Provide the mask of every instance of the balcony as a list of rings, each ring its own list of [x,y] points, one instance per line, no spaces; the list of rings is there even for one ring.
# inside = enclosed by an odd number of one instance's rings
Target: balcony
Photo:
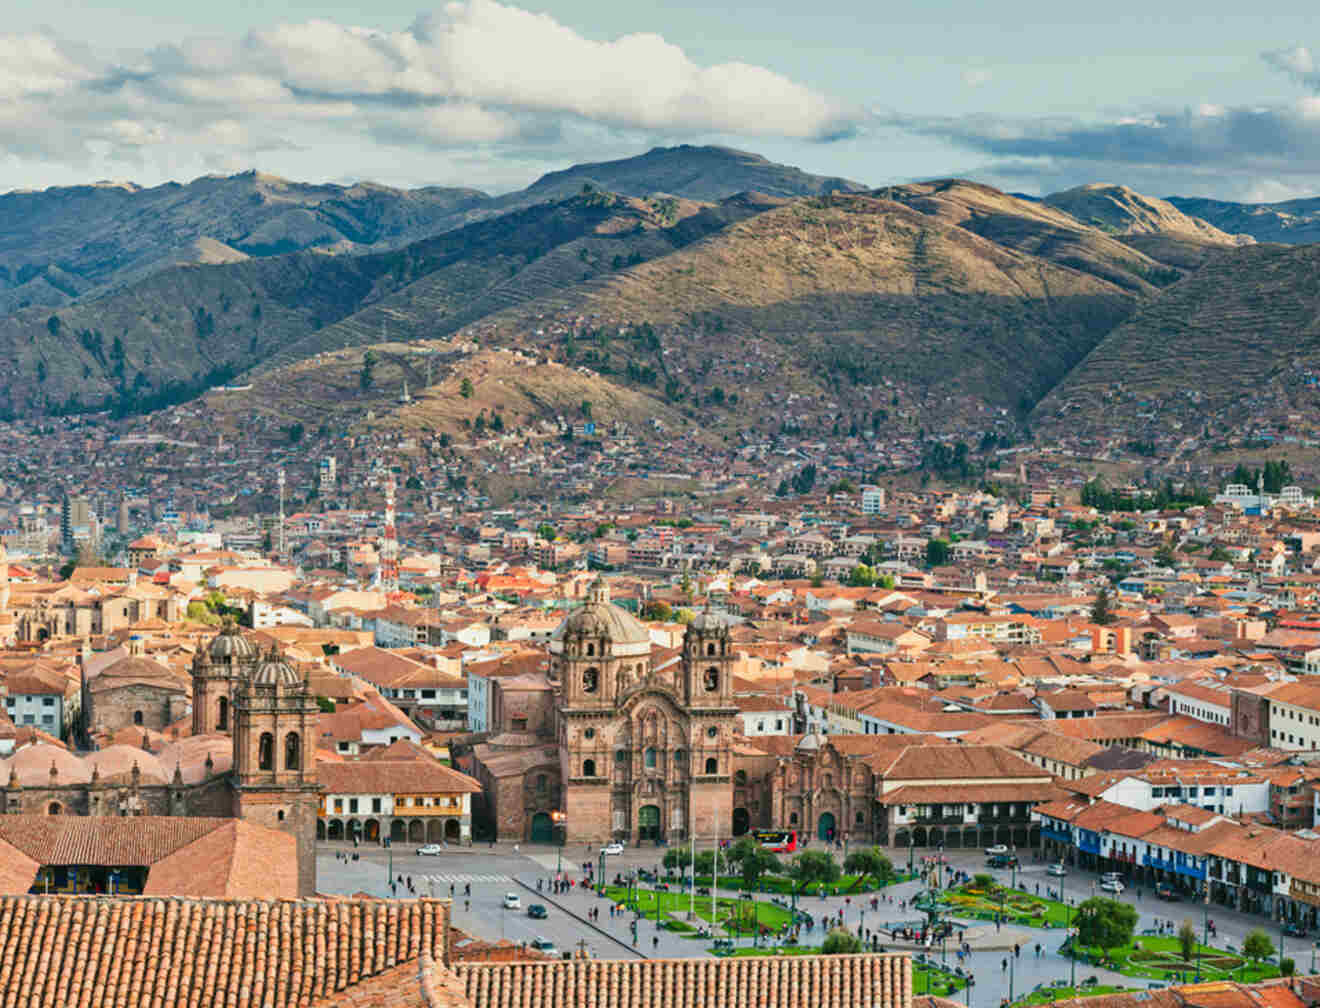
[[[961,826],[965,824],[965,818],[963,814],[942,813],[938,815],[933,814],[917,815],[909,816],[908,825],[935,826]]]

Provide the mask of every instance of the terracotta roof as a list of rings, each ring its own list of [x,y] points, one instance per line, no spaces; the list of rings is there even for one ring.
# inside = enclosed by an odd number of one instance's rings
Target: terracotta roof
[[[332,794],[439,793],[477,793],[481,791],[481,785],[473,778],[433,760],[428,763],[420,760],[377,760],[318,764],[319,781],[323,793]]]
[[[0,899],[0,988],[16,1008],[75,1005],[91,1008],[178,1008],[195,1005],[284,1008],[312,1004],[427,953],[446,960],[447,905],[439,900],[393,901],[355,900],[197,900],[191,899],[21,896]]]
[[[997,746],[958,746],[929,749],[919,746],[910,746],[902,752],[886,771],[886,780],[922,779],[963,781],[970,779],[1048,778],[1050,774],[1005,747]]]
[[[801,1008],[907,1008],[911,1002],[911,966],[907,956],[881,955],[852,955],[715,959],[579,960],[567,962],[502,964],[457,964],[453,971],[464,981],[468,999],[481,1008],[523,1008],[527,1006],[591,1006],[595,1008],[710,1008]]]

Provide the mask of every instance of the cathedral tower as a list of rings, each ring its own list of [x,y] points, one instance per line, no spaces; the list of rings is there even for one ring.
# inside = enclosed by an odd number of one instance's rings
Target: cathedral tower
[[[220,631],[205,650],[197,650],[192,665],[192,707],[193,717],[192,734],[197,735],[215,732],[232,732],[233,708],[239,685],[255,671],[259,655],[256,645],[241,633],[237,624],[227,617]]]
[[[234,778],[237,795],[235,813],[236,817],[291,834],[296,838],[299,869],[299,896],[315,895],[315,844],[319,794],[315,762],[315,727],[318,708],[305,680],[274,650],[262,656],[251,677],[240,684],[234,707]]]

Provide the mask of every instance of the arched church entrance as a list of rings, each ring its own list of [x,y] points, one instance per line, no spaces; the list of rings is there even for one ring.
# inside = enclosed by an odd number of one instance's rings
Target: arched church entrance
[[[553,840],[553,824],[550,814],[543,812],[538,812],[533,815],[531,823],[530,842],[537,844],[551,844]]]
[[[746,808],[738,807],[733,810],[732,817],[732,834],[735,836],[741,836],[747,833],[750,828],[750,817]]]
[[[836,822],[834,814],[830,812],[823,812],[818,819],[817,837],[821,840],[827,842],[832,842],[835,835]]]
[[[638,843],[648,842],[658,843],[660,836],[660,808],[655,805],[646,805],[639,808],[638,819]]]

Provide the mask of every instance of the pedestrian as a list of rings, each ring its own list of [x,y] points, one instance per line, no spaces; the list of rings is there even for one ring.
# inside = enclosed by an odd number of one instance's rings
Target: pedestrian
[[[1002,961],[1001,972],[1007,972],[1008,964],[1008,959],[1005,957]]]
[[[464,901],[464,907],[465,913],[470,911],[470,900],[466,899]]]
[[[659,942],[658,935],[653,936],[653,951],[658,950],[658,944]]]
[[[1037,959],[1041,959],[1042,947],[1038,941],[1035,945],[1035,955]]]
[[[1013,947],[1014,949],[1014,958],[1020,958],[1020,944],[1015,943]]]

